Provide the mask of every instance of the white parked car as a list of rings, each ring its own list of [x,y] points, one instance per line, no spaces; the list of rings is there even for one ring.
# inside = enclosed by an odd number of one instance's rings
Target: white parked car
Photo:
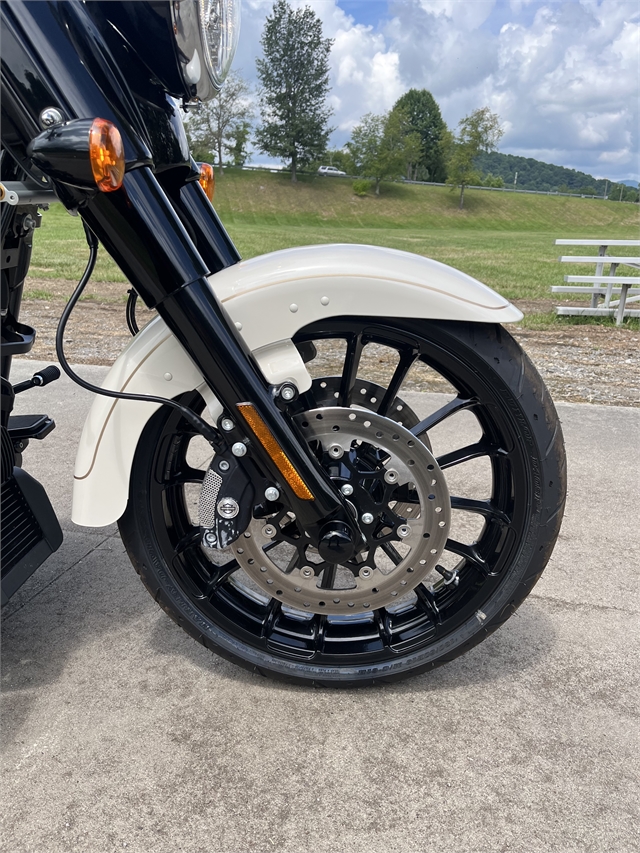
[[[318,175],[335,176],[346,176],[345,172],[340,170],[333,166],[321,166],[318,170]]]

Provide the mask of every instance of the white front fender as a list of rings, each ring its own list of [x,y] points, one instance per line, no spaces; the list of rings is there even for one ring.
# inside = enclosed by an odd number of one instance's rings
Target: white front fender
[[[501,323],[521,320],[521,312],[492,290],[466,274],[438,262],[396,250],[356,245],[325,245],[284,250],[237,264],[211,277],[211,285],[257,359],[268,381],[275,384],[291,378],[303,392],[310,387],[310,377],[291,340],[300,328],[323,318],[351,315],[416,318]],[[143,402],[118,400],[97,396],[87,419],[80,442],[75,467],[72,520],[84,526],[104,526],[119,519],[127,505],[132,457],[145,424],[159,406]],[[172,398],[197,388],[202,394],[214,419],[222,412],[219,404],[204,382],[202,376],[160,318],[153,319],[131,342],[114,364],[103,385],[107,389]]]

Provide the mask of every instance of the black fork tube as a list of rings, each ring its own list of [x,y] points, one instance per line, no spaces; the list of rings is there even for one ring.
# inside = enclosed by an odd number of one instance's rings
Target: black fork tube
[[[208,384],[244,434],[251,438],[249,430],[242,430],[236,404],[242,402],[252,403],[314,496],[312,501],[298,500],[258,441],[250,440],[250,450],[263,471],[284,487],[302,525],[313,535],[327,519],[340,519],[351,525],[350,514],[322,470],[300,444],[287,420],[277,407],[263,377],[205,277],[208,271],[162,189],[150,169],[143,167],[127,173],[121,190],[107,194],[97,194],[81,208],[82,216],[123,270],[147,305],[155,308],[197,366]]]
[[[343,500],[275,404],[264,379],[208,283],[205,276],[237,261],[237,255],[223,229],[216,230],[215,217],[207,216],[199,189],[182,189],[174,202],[188,219],[203,250],[200,254],[181,222],[168,197],[147,164],[151,162],[151,153],[145,142],[146,128],[125,79],[89,15],[89,5],[77,0],[2,4],[3,23],[11,35],[17,68],[28,67],[29,73],[13,77],[3,48],[3,83],[22,94],[16,101],[28,121],[25,126],[34,127],[42,108],[58,105],[66,119],[100,117],[114,122],[122,133],[127,167],[123,187],[116,192],[88,194],[59,185],[65,205],[75,206],[149,307],[155,307],[201,372],[206,382],[238,424],[237,402],[251,402],[314,496],[312,502],[297,499],[258,440],[251,440],[251,451],[263,472],[282,485],[301,524],[315,540],[318,527],[326,520],[341,519],[352,529],[355,543],[360,535]],[[26,149],[30,131],[26,130],[21,150]]]

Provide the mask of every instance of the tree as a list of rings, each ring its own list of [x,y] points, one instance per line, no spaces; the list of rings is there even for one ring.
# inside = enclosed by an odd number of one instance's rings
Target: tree
[[[249,140],[251,129],[251,125],[247,119],[238,123],[232,127],[229,133],[229,141],[225,143],[225,150],[232,159],[235,166],[243,166],[249,157]]]
[[[420,159],[415,165],[414,179],[428,180],[435,182],[444,182],[447,176],[443,136],[446,126],[437,103],[430,92],[425,89],[420,90],[412,89],[398,99],[394,107],[404,110],[408,117],[411,129],[420,135],[422,153]],[[408,179],[412,177],[411,173],[407,175]]]
[[[489,172],[483,177],[482,182],[482,186],[493,188],[504,188],[504,179],[500,176],[496,176]]]
[[[296,183],[298,167],[319,159],[326,149],[331,130],[327,124],[332,111],[326,104],[329,88],[329,56],[333,42],[322,37],[322,23],[310,7],[293,10],[285,0],[276,0],[271,15],[267,17],[261,40],[263,55],[256,63],[261,84],[260,103],[262,122],[256,133],[256,141],[261,151],[290,164],[292,182]]]
[[[198,111],[192,114],[186,124],[187,136],[195,159],[209,159],[206,153],[214,153],[221,175],[223,160],[223,149],[229,149],[227,142],[235,142],[238,127],[249,123],[253,115],[251,104],[251,91],[248,83],[236,72],[231,72],[219,93]]]
[[[375,194],[380,196],[380,181],[386,178],[395,178],[404,173],[407,163],[416,163],[421,155],[421,144],[419,135],[412,130],[409,118],[403,110],[395,108],[385,115],[367,114],[354,129],[347,147],[352,160],[354,173],[375,180]]]
[[[495,150],[503,133],[498,116],[490,111],[487,106],[474,111],[459,122],[457,138],[445,135],[445,145],[449,150],[448,175],[447,182],[454,186],[459,186],[461,190],[459,208],[463,208],[465,186],[481,182],[481,176],[474,166],[475,159],[483,152],[489,152]]]

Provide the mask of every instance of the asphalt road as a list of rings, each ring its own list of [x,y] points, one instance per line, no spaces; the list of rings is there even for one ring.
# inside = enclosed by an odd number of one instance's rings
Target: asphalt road
[[[560,540],[544,576],[517,614],[486,642],[444,668],[394,686],[344,691],[308,689],[269,682],[214,656],[188,638],[152,601],[130,566],[115,529],[80,529],[70,522],[71,481],[76,442],[92,396],[63,380],[22,397],[21,408],[50,412],[59,426],[46,442],[30,446],[24,465],[47,486],[65,531],[65,542],[2,611],[3,717],[2,849],[12,853],[139,851],[146,853],[241,851],[404,853],[409,851],[615,853],[640,850],[639,676],[640,628],[640,409],[560,404],[569,462],[569,501]],[[15,363],[14,381],[30,376],[37,363]],[[84,367],[82,373],[95,381],[104,375],[104,368]]]

